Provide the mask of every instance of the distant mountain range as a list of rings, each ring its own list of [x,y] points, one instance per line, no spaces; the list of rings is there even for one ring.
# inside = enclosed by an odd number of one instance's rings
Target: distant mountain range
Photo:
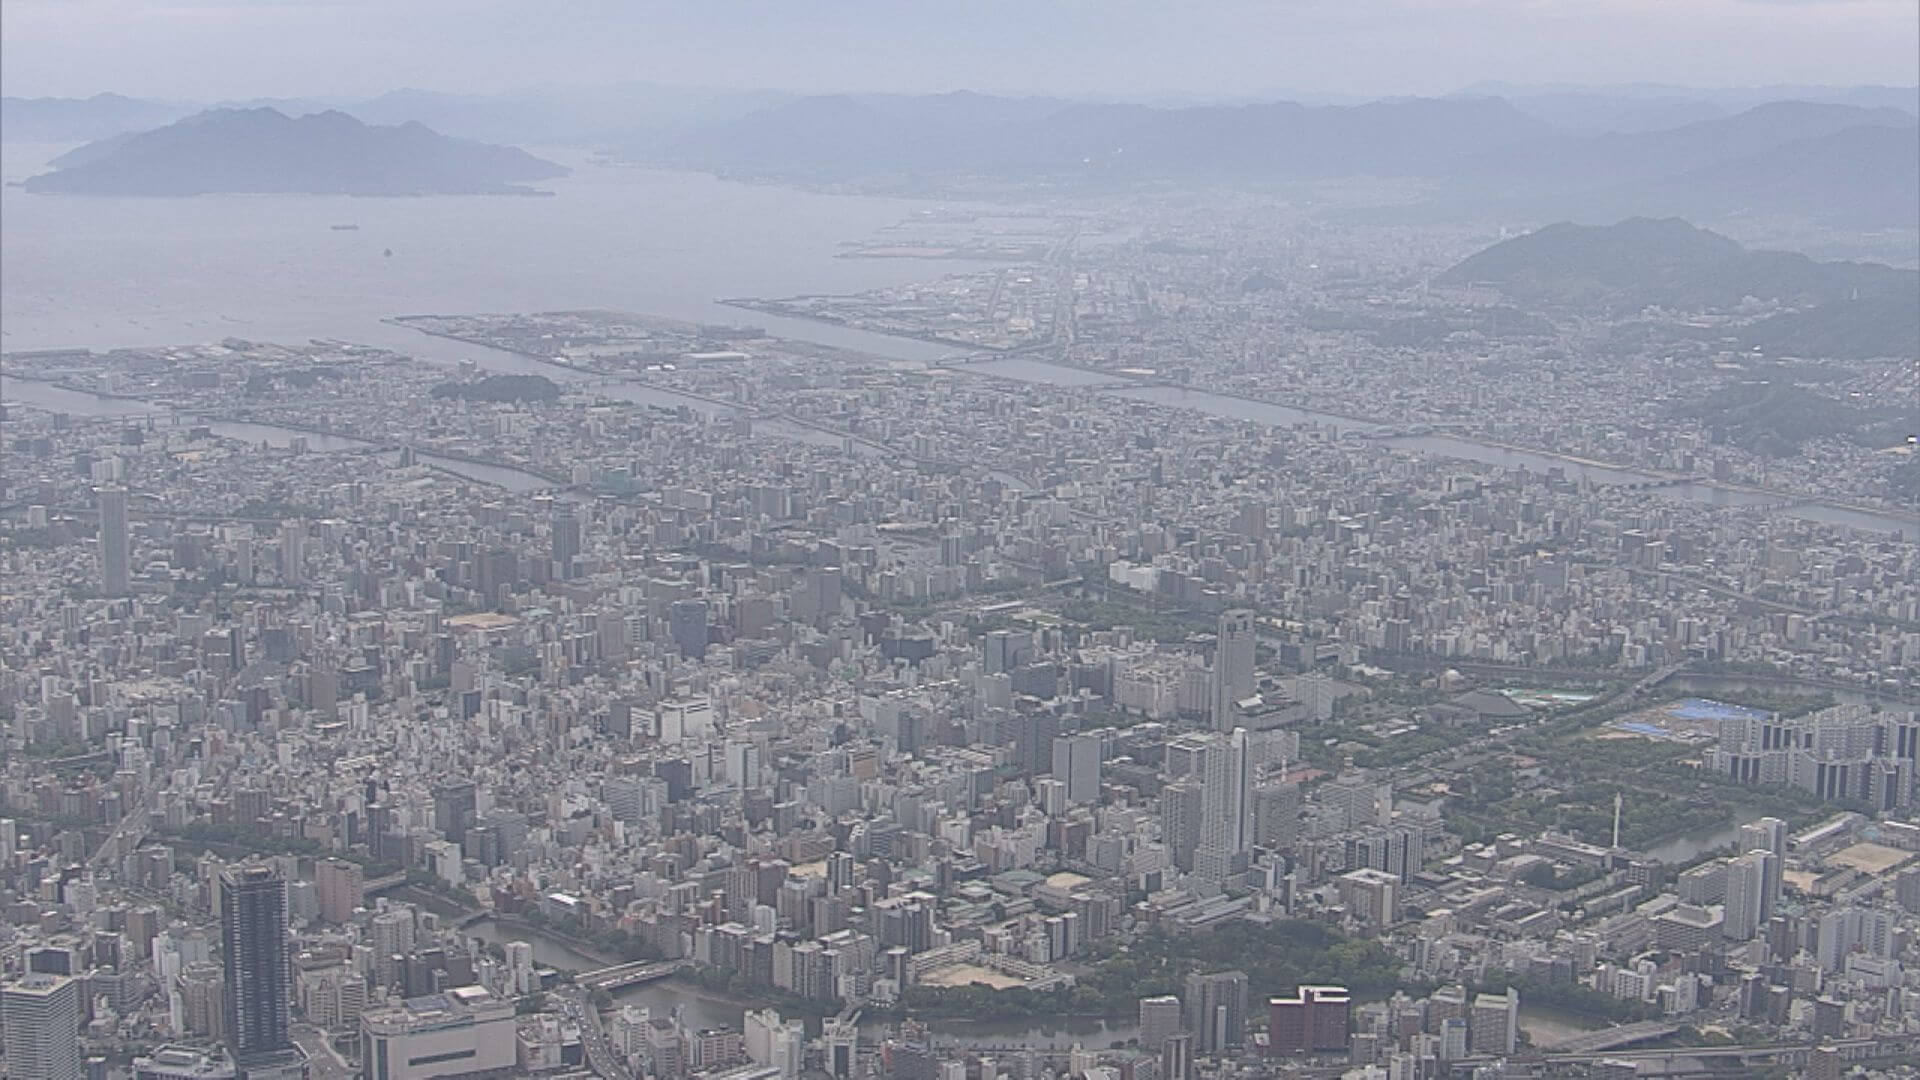
[[[1811,357],[1907,357],[1920,355],[1920,273],[1870,263],[1818,262],[1796,253],[1748,250],[1731,239],[1676,219],[1636,219],[1600,227],[1561,223],[1491,246],[1453,266],[1433,280],[1440,287],[1489,286],[1528,306],[1627,314],[1655,305],[1681,312],[1734,311],[1748,298],[1785,304],[1794,308],[1740,327],[1741,342],[1769,354]]]
[[[293,118],[273,108],[210,110],[145,133],[117,135],[83,146],[55,160],[55,170],[26,180],[26,190],[43,193],[149,196],[179,196],[215,193],[282,193],[380,195],[459,194],[529,194],[525,182],[564,176],[568,169],[517,149],[445,137],[418,123],[374,127],[336,110]]]
[[[653,149],[648,156],[663,163],[719,171],[829,180],[918,174],[1119,183],[1166,180],[1284,180],[1355,175],[1421,175],[1455,168],[1502,146],[1550,135],[1551,128],[1498,99],[1418,99],[1353,106],[1306,106],[1290,103],[1160,109],[1137,105],[1067,103],[1043,98],[1012,99],[960,92],[926,97],[847,95],[805,98],[762,110]]]
[[[112,93],[102,93],[86,99],[0,97],[0,138],[12,142],[68,143],[93,140],[170,123],[198,110],[193,107],[158,101],[136,99]]]
[[[370,98],[274,98],[196,103],[146,100],[105,93],[86,99],[0,97],[0,139],[10,142],[75,143],[156,127],[211,109],[270,107],[293,116],[338,109],[370,124],[422,123],[446,135],[483,141],[544,146],[618,146],[638,140],[671,138],[792,99],[795,95],[773,91],[690,88],[637,82],[601,87],[536,87],[507,94],[471,95],[402,88]]]
[[[1506,146],[1449,177],[1448,199],[1460,203],[1504,205],[1537,216],[1608,222],[1629,215],[1682,215],[1698,220],[1780,214],[1859,227],[1914,226],[1920,221],[1920,120],[1903,110],[1801,102],[1775,102],[1730,115],[1657,131],[1584,136],[1560,135]]]
[[[589,145],[632,160],[734,176],[924,192],[1029,184],[1102,188],[1171,182],[1244,184],[1365,176],[1419,179],[1429,194],[1410,214],[1602,222],[1633,216],[1681,216],[1737,230],[1746,220],[1779,218],[1862,231],[1920,228],[1920,87],[1778,87],[1714,90],[1653,86],[1595,88],[1483,85],[1447,98],[1388,100],[1356,105],[1306,105],[1283,102],[1158,106],[980,94],[799,96],[774,92],[682,88],[636,83],[593,89],[546,87],[487,97],[404,90],[337,106],[367,123],[421,122],[452,136],[527,145]],[[6,98],[0,132],[6,139],[97,136],[178,119],[183,106],[103,95],[83,101]],[[276,103],[289,113],[317,107],[305,101]]]

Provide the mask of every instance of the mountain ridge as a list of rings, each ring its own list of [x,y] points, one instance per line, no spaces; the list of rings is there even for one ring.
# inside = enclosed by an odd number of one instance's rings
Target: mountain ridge
[[[23,187],[35,193],[154,196],[179,196],[216,193],[398,195],[435,194],[531,194],[524,182],[564,176],[568,169],[514,148],[446,137],[415,121],[392,126],[368,125],[336,109],[293,118],[271,107],[208,110],[151,131],[108,137],[57,158],[57,169],[25,180]]]
[[[1633,218],[1612,225],[1592,226],[1561,222],[1497,243],[1460,261],[1432,280],[1440,287],[1489,287],[1524,305],[1626,315],[1655,305],[1679,312],[1745,313],[1750,299],[1787,308],[1743,324],[1735,331],[1744,344],[1771,354],[1848,357],[1920,356],[1920,272],[1871,263],[1818,261],[1797,253],[1748,249],[1733,240],[1677,218]]]

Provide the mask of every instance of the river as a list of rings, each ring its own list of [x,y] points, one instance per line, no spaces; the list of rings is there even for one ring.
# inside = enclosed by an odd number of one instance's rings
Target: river
[[[77,416],[96,418],[156,417],[156,422],[171,427],[205,427],[218,436],[257,445],[265,444],[284,449],[301,440],[309,452],[332,453],[373,450],[375,443],[349,437],[252,422],[206,419],[183,413],[158,414],[154,405],[128,398],[105,397],[37,381],[0,377],[0,401],[13,402]],[[416,460],[434,467],[479,482],[518,492],[529,492],[554,486],[553,480],[521,469],[417,451]],[[397,450],[382,455],[388,461],[398,460]]]
[[[1094,1018],[1068,1018],[1049,1021],[977,1022],[960,1020],[932,1022],[931,1026],[946,1041],[978,1046],[1019,1043],[1040,1048],[1070,1048],[1077,1043],[1090,1048],[1104,1048],[1137,1037],[1137,1024],[1121,1021],[1106,1021]],[[661,1013],[679,1007],[684,1024],[692,1028],[743,1028],[742,1018],[750,1005],[741,999],[708,993],[679,980],[666,980],[621,989],[613,994],[617,1004],[642,1006]],[[475,923],[465,933],[499,945],[518,940],[533,944],[536,963],[563,971],[591,970],[604,965],[566,942],[538,930],[519,927],[504,927],[490,919]],[[874,1021],[862,1024],[864,1031],[877,1036],[888,1022]]]
[[[1655,474],[1626,467],[1604,465],[1540,452],[1521,450],[1450,435],[1428,434],[1380,438],[1383,445],[1427,455],[1473,461],[1504,468],[1545,472],[1556,469],[1568,478],[1603,485],[1646,483],[1662,479]],[[1110,396],[1280,427],[1313,424],[1339,431],[1371,432],[1381,426],[1361,419],[1292,406],[1170,385],[1147,385],[1097,391]],[[1125,377],[1060,365],[1025,356],[966,364],[959,371],[1065,387],[1111,385]],[[1790,506],[1778,512],[1799,518],[1847,528],[1920,537],[1920,516],[1861,510],[1818,502]],[[1726,506],[1752,506],[1779,503],[1780,496],[1690,480],[1651,489],[1661,497]]]
[[[604,165],[565,150],[542,152],[575,168],[574,175],[548,184],[552,198],[471,197],[217,196],[151,199],[32,195],[15,186],[0,187],[0,349],[145,346],[213,341],[232,336],[282,342],[337,339],[388,348],[441,364],[470,359],[489,371],[539,373],[565,382],[568,372],[530,357],[423,334],[384,320],[403,314],[608,308],[708,323],[753,322],[782,337],[837,346],[906,362],[932,363],[956,354],[952,347],[806,320],[745,313],[715,302],[717,297],[856,292],[926,280],[979,262],[835,258],[843,243],[932,210],[935,204],[905,199],[820,194],[771,185],[737,183],[695,173]],[[1404,449],[1611,483],[1651,480],[1645,473],[1490,446],[1442,434],[1386,439]],[[1327,413],[1173,387],[1146,386],[1115,391],[1126,398],[1278,425],[1312,422],[1343,429],[1373,425]],[[1015,357],[965,366],[963,370],[1059,385],[1113,383],[1114,376]],[[1842,526],[1920,536],[1920,519],[1813,504],[1782,512]],[[0,182],[38,174],[64,147],[25,143],[0,143]],[[605,387],[610,397],[721,415],[731,407],[639,384]],[[1771,497],[1703,483],[1659,489],[1667,497],[1735,504],[1768,503]],[[832,434],[771,420],[766,432],[823,445],[841,445]]]
[[[1587,1015],[1553,1007],[1527,1003],[1523,996],[1519,1017],[1519,1025],[1536,1047],[1548,1047],[1608,1025]]]
[[[1733,844],[1738,840],[1741,826],[1766,815],[1764,810],[1746,807],[1736,807],[1734,821],[1688,832],[1649,849],[1644,853],[1650,858],[1663,864],[1678,865]]]

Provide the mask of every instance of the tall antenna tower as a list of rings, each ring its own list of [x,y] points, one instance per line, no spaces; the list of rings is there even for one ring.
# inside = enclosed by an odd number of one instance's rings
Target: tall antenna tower
[[[1612,833],[1612,848],[1617,851],[1620,847],[1620,835],[1623,798],[1623,793],[1617,789],[1614,804],[1614,809]]]

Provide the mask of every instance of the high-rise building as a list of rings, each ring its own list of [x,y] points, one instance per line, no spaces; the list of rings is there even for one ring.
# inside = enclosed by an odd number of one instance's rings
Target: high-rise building
[[[327,859],[317,863],[315,875],[320,918],[328,922],[343,925],[351,921],[355,910],[360,907],[363,900],[363,875],[359,864],[339,859]]]
[[[1471,1052],[1475,1054],[1513,1054],[1517,1045],[1519,1028],[1518,1019],[1520,1003],[1519,990],[1510,987],[1501,994],[1483,993],[1475,996],[1469,1018],[1469,1036]]]
[[[415,942],[415,923],[412,908],[403,905],[389,908],[374,915],[370,922],[370,936],[374,954],[374,972],[377,983],[382,986],[391,986],[398,982],[404,968],[404,957],[413,950]]]
[[[444,839],[457,844],[461,842],[477,817],[477,785],[469,779],[438,784],[434,790],[434,804],[435,824]]]
[[[1066,796],[1069,803],[1082,804],[1097,801],[1099,795],[1101,766],[1101,740],[1097,735],[1078,734],[1054,737],[1052,745],[1052,777],[1066,784]]]
[[[33,973],[0,989],[0,1023],[4,1028],[4,1047],[9,1080],[81,1080],[82,1068],[78,1042],[81,1013],[79,984],[69,976]]]
[[[1220,880],[1244,870],[1248,845],[1248,820],[1250,804],[1252,762],[1245,728],[1235,728],[1232,732],[1216,735],[1206,757],[1200,837],[1195,857],[1195,872],[1214,880]],[[1200,1043],[1203,1050],[1210,1049],[1203,1038]]]
[[[1781,818],[1763,817],[1742,826],[1740,830],[1740,850],[1748,852],[1760,850],[1769,852],[1773,857],[1764,890],[1765,900],[1760,921],[1763,922],[1778,910],[1782,894],[1788,838],[1788,825]]]
[[[1299,784],[1287,782],[1264,783],[1255,789],[1251,841],[1255,846],[1282,852],[1291,852],[1298,842],[1299,824],[1302,801]]]
[[[1194,1073],[1195,1038],[1191,1033],[1181,1032],[1168,1037],[1163,1042],[1160,1055],[1162,1080],[1192,1080]]]
[[[101,566],[101,591],[106,596],[124,596],[130,591],[130,547],[127,512],[128,490],[118,485],[103,485],[95,489],[99,515],[98,541]]]
[[[1140,1048],[1145,1052],[1153,1053],[1159,1050],[1166,1039],[1180,1031],[1182,1022],[1182,1003],[1177,996],[1169,994],[1142,998],[1138,1004]]]
[[[1247,991],[1247,976],[1239,970],[1205,974],[1196,973],[1187,975],[1182,999],[1186,1009],[1186,1028],[1195,1034],[1194,1048],[1199,1054],[1214,1055],[1244,1044]]]
[[[197,961],[184,964],[175,978],[180,1001],[181,1019],[187,1033],[217,1041],[225,1041],[227,1037],[227,999],[225,981],[220,967],[208,961]]]
[[[1351,994],[1345,987],[1302,985],[1291,995],[1274,997],[1269,1000],[1270,1052],[1276,1054],[1345,1051],[1348,1047],[1351,1004]]]
[[[277,869],[263,864],[230,867],[221,874],[221,913],[223,956],[226,989],[227,1037],[235,1059],[244,1065],[246,1057],[289,1049],[289,1011],[292,992],[288,936],[288,885]]]
[[[280,529],[282,580],[288,587],[299,587],[305,583],[305,551],[306,529],[305,523],[297,519],[289,519],[282,522]]]
[[[1001,629],[988,632],[983,639],[983,661],[986,674],[994,674],[1010,672],[1030,662],[1033,655],[1032,635],[1028,632]]]
[[[1754,850],[1734,859],[1727,865],[1725,906],[1722,927],[1723,937],[1733,941],[1749,941],[1769,916],[1767,890],[1769,879],[1776,874],[1776,859],[1770,851]]]
[[[1166,786],[1160,794],[1161,833],[1170,858],[1176,867],[1184,871],[1193,871],[1200,840],[1204,806],[1203,785],[1196,780],[1181,780]]]
[[[704,600],[690,598],[674,601],[669,607],[669,634],[678,652],[686,659],[698,659],[703,657],[708,644],[708,605]]]
[[[1256,650],[1254,613],[1243,608],[1223,612],[1218,623],[1212,682],[1211,722],[1216,730],[1227,731],[1234,725],[1235,703],[1253,695],[1256,686],[1255,669]]]
[[[572,505],[564,504],[556,508],[551,519],[551,558],[554,568],[554,577],[561,579],[569,579],[575,576],[575,560],[582,550],[582,534],[581,523]]]

